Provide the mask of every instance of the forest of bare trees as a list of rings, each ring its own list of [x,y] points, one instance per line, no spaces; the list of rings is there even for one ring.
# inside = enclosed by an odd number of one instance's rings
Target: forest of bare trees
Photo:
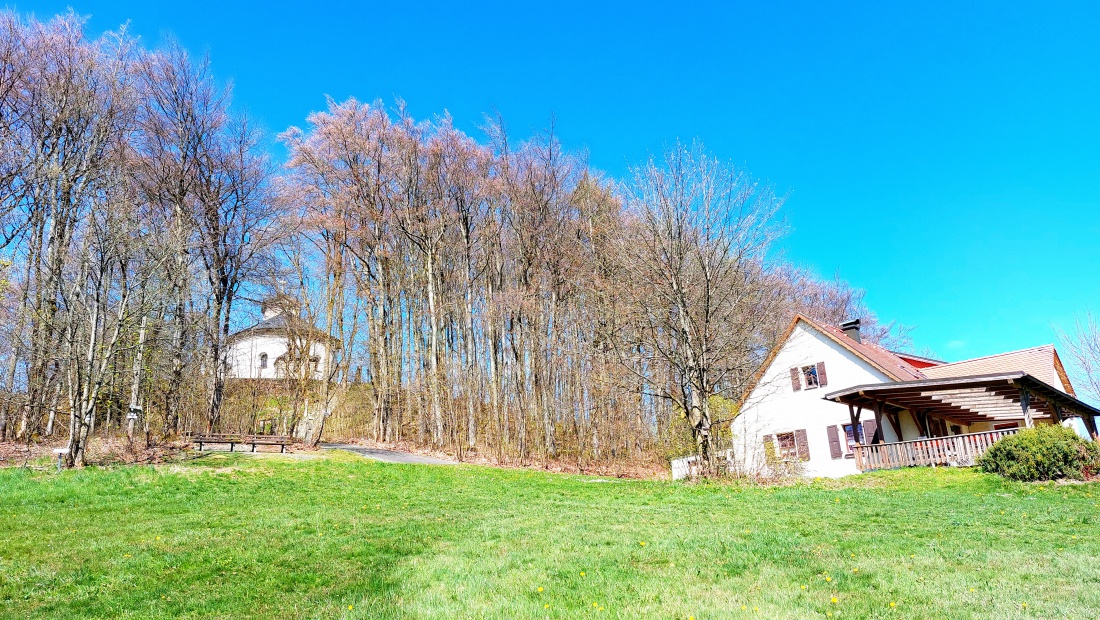
[[[229,89],[214,79],[207,61],[173,45],[153,50],[121,31],[92,38],[82,19],[71,14],[44,21],[0,13],[0,239],[4,261],[0,330],[0,440],[68,439],[67,463],[78,467],[95,437],[123,436],[153,444],[189,431],[251,431],[258,414],[228,415],[227,399],[241,393],[225,370],[230,334],[248,321],[257,301],[277,293],[294,300],[296,318],[336,343],[324,378],[291,372],[279,397],[291,405],[280,430],[318,443],[333,419],[348,418],[361,436],[508,461],[651,461],[693,449],[706,455],[736,408],[734,400],[795,312],[834,322],[861,315],[869,337],[898,346],[905,336],[891,325],[875,325],[860,293],[837,278],[824,280],[783,261],[774,244],[784,231],[777,214],[784,199],[768,186],[694,144],[675,143],[621,179],[610,178],[561,145],[553,128],[516,141],[501,118],[487,118],[475,138],[458,129],[449,116],[415,120],[403,103],[336,101],[279,135],[287,161],[274,162],[255,126],[232,109]],[[233,410],[271,406],[256,396]]]

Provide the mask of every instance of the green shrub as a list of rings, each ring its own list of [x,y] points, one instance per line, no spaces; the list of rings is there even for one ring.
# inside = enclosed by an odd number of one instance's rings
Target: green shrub
[[[1096,475],[1100,469],[1100,447],[1095,442],[1083,440],[1070,429],[1057,425],[1041,425],[1001,439],[995,443],[978,461],[978,465],[984,472],[995,473],[1012,480],[1025,481],[1037,481],[1063,478],[1082,479]]]

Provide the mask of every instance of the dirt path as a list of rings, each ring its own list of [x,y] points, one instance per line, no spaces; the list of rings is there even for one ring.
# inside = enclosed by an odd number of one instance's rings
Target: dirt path
[[[454,465],[458,462],[413,454],[383,449],[347,444],[322,444],[323,449],[336,449],[349,451],[371,459],[391,463],[442,465]]]

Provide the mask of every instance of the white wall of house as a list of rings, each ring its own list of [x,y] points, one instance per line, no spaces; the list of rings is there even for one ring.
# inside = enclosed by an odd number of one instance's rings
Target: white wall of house
[[[841,450],[847,455],[847,445],[842,426],[850,424],[848,406],[823,400],[824,394],[856,385],[885,382],[890,380],[885,374],[803,321],[799,321],[792,333],[763,374],[757,386],[746,400],[741,412],[731,425],[735,458],[748,472],[759,471],[764,465],[764,437],[805,429],[810,458],[802,464],[807,476],[838,477],[858,472],[853,458],[832,458],[827,427],[839,425]],[[826,370],[827,386],[804,388],[797,391],[793,390],[790,368],[801,368],[823,362]],[[884,417],[882,427],[885,442],[896,441],[897,437]],[[861,420],[875,419],[872,411],[864,411]]]
[[[276,365],[276,360],[288,352],[287,337],[276,334],[257,334],[242,337],[231,344],[227,354],[229,369],[229,376],[234,378],[271,379],[282,378]],[[318,342],[311,344],[311,357],[318,358],[318,369],[313,378],[320,379],[326,375],[329,358],[326,344]],[[266,364],[263,362],[266,354]]]

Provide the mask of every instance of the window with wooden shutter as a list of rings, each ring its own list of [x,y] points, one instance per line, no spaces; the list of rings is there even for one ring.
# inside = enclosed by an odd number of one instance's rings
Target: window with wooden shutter
[[[800,370],[797,368],[790,368],[790,374],[792,385],[793,391],[800,391],[801,387]]]
[[[827,377],[824,362],[817,362],[817,376],[820,386],[827,386]]]
[[[775,435],[777,447],[777,455],[780,460],[787,461],[797,458],[797,444],[794,432],[787,432],[785,433],[779,433]]]
[[[831,458],[834,459],[839,459],[843,457],[839,436],[838,427],[834,425],[827,427]]]
[[[802,374],[806,390],[818,387],[820,385],[818,380],[817,367],[816,365],[810,365],[802,368]]]
[[[808,461],[810,458],[807,436],[807,431],[804,429],[799,429],[794,432],[797,455],[800,461]]]
[[[878,428],[877,420],[870,419],[862,422],[862,426],[864,437],[864,441],[863,445],[870,445],[874,443]]]

